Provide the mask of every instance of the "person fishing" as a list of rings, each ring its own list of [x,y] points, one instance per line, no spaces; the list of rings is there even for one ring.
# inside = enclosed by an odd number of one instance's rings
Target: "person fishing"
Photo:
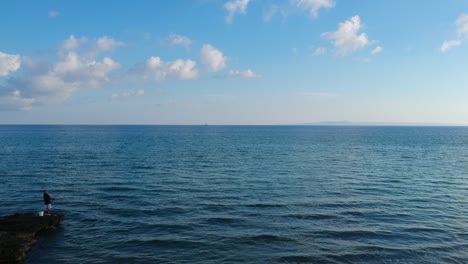
[[[46,207],[45,213],[49,215],[52,209],[52,203],[51,205],[52,200],[56,200],[54,199],[56,198],[49,194],[47,190],[44,190],[43,196],[44,202],[46,206]]]

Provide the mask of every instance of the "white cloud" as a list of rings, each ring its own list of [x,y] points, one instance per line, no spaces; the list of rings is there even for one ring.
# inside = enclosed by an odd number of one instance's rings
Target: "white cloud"
[[[191,39],[185,36],[175,34],[171,34],[170,36],[165,39],[165,43],[172,46],[183,46],[186,48],[188,48],[192,43]]]
[[[379,46],[375,47],[371,52],[371,55],[375,55],[383,51],[383,47]]]
[[[110,82],[110,78],[109,73],[120,68],[120,64],[107,57],[103,58],[101,62],[94,60],[90,60],[74,52],[70,52],[59,60],[53,67],[52,70],[53,76],[57,77],[57,76],[64,80],[72,80],[79,81],[81,86],[86,86],[90,88],[96,88]]]
[[[30,77],[29,79],[23,80],[24,87],[29,88],[29,94],[46,99],[48,98],[55,101],[60,101],[67,98],[74,92],[80,88],[81,83],[75,80],[73,81],[66,81],[62,78],[53,72],[48,72],[47,74],[39,75]]]
[[[318,15],[319,10],[323,8],[332,8],[335,6],[335,2],[332,0],[293,0],[292,2],[294,6],[295,6],[305,11],[310,13],[313,17],[317,17]]]
[[[297,55],[298,51],[298,49],[294,47],[294,48],[291,49],[291,52],[295,55]]]
[[[76,83],[81,87],[96,88],[111,82],[109,73],[120,68],[120,64],[108,57],[104,57],[101,61],[97,61],[95,57],[103,52],[112,50],[123,45],[123,43],[105,36],[96,40],[92,47],[87,48],[93,51],[81,51],[77,49],[88,41],[83,37],[79,39],[75,38],[72,34],[66,41],[65,40],[59,50],[58,59],[56,63],[50,67],[51,69],[48,75],[68,83]]]
[[[232,23],[233,21],[234,15],[237,13],[241,14],[245,14],[250,0],[235,0],[227,2],[224,5],[224,10],[225,8],[228,12],[228,14],[225,19],[227,23]]]
[[[187,80],[194,79],[198,77],[198,71],[196,67],[196,62],[189,60],[181,60],[181,59],[171,62],[163,62],[160,57],[156,57],[152,56],[146,60],[143,64],[138,65],[133,69],[129,73],[129,77],[134,79],[151,80],[151,79],[158,80]]]
[[[226,75],[226,77],[233,78],[255,78],[260,77],[260,76],[254,73],[251,69],[248,69],[244,71],[234,70],[230,70]]]
[[[8,79],[0,91],[11,91],[7,94],[0,94],[0,101],[2,105],[2,109],[8,108],[27,109],[36,105],[62,102],[77,90],[85,88],[99,88],[113,83],[113,78],[112,73],[120,68],[120,64],[105,56],[100,62],[96,58],[99,52],[111,49],[115,47],[114,42],[105,38],[101,38],[104,42],[98,40],[88,49],[95,50],[91,55],[83,51],[87,48],[80,49],[83,44],[87,42],[86,38],[82,38],[78,39],[71,35],[67,40],[63,42],[57,52],[57,61],[53,63],[29,58],[25,57],[23,60],[24,64],[24,70],[23,75],[13,78]]]
[[[1,52],[0,53],[0,76],[5,76],[9,74],[10,72],[14,72],[18,70],[20,68],[21,64],[21,60],[19,55],[8,54]]]
[[[122,99],[131,97],[135,97],[144,95],[145,91],[143,89],[139,89],[137,90],[132,90],[120,93],[114,93],[111,95],[111,99],[114,100]]]
[[[96,41],[95,49],[96,48],[95,52],[100,53],[98,52],[103,52],[113,50],[118,47],[120,47],[124,45],[124,43],[113,39],[106,36],[104,36],[100,38]]]
[[[348,20],[339,24],[337,31],[324,33],[323,36],[331,40],[335,48],[337,54],[344,55],[350,52],[355,51],[368,45],[369,41],[367,35],[364,33],[357,34],[362,27],[361,21],[359,16],[354,16]]]
[[[453,40],[449,41],[444,41],[440,48],[441,52],[446,52],[454,47],[459,46],[460,46],[462,42],[459,40]]]
[[[120,64],[108,56],[101,56],[105,52],[113,50],[125,44],[108,37],[102,37],[92,42],[85,38],[77,38],[72,35],[61,44],[57,50],[56,61],[47,61],[44,57],[38,58],[23,57],[20,61],[19,55],[11,55],[0,53],[0,74],[5,75],[18,69],[21,64],[23,70],[21,75],[11,77],[0,85],[0,110],[27,110],[39,105],[44,105],[63,102],[78,90],[89,88],[100,88],[109,86],[122,81],[161,80],[183,80],[194,79],[198,77],[198,71],[195,61],[181,59],[169,62],[164,62],[158,57],[151,57],[136,66],[126,73],[119,73]],[[139,90],[118,94],[117,97],[139,96],[143,93]],[[220,67],[220,65],[212,64],[212,66]]]
[[[202,47],[200,55],[202,63],[210,70],[213,71],[218,71],[226,67],[227,63],[227,57],[223,55],[223,53],[222,52],[211,45],[207,44],[206,44]]]
[[[75,50],[81,45],[87,42],[87,38],[83,37],[79,39],[75,38],[72,34],[69,38],[64,41],[59,49],[59,55],[63,55],[70,51]]]
[[[279,7],[275,5],[273,5],[263,13],[263,20],[264,22],[268,22],[276,15],[279,10]]]
[[[30,110],[35,102],[35,98],[26,98],[22,96],[20,91],[19,90],[15,90],[9,94],[4,96],[0,96],[0,110]]]
[[[60,15],[60,13],[58,11],[52,10],[48,12],[48,16],[51,17],[56,17]]]
[[[440,48],[441,52],[445,53],[446,52],[453,48],[461,45],[462,43],[462,39],[466,37],[468,37],[468,15],[466,14],[462,14],[457,18],[455,22],[458,39],[443,42]]]
[[[313,55],[316,56],[320,56],[325,54],[326,52],[326,48],[322,47],[319,47],[315,49]]]
[[[461,37],[468,37],[468,15],[466,14],[461,14],[457,19],[455,23],[456,23],[457,28],[457,32],[460,38]]]

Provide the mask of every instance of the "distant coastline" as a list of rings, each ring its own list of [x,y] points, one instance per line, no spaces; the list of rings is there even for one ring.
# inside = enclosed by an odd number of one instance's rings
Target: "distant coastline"
[[[295,125],[310,126],[468,126],[468,124],[441,123],[428,123],[406,122],[362,122],[342,121],[326,121],[322,122],[319,122],[301,123]]]

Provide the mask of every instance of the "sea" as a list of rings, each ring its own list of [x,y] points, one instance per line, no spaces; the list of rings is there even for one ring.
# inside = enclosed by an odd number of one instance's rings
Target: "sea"
[[[36,213],[44,210],[42,191],[46,189],[57,199],[53,202],[53,212],[65,215],[65,221],[53,230],[44,233],[24,263],[338,263],[468,263],[468,127],[326,126],[114,126],[2,125],[0,129],[0,216],[18,213]]]

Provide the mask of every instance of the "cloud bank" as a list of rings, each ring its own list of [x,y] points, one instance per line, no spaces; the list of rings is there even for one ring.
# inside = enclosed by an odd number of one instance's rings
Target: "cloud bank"
[[[96,88],[106,86],[112,82],[112,73],[120,68],[120,64],[108,57],[104,57],[100,60],[97,59],[97,55],[121,45],[121,43],[107,37],[100,38],[89,47],[82,47],[88,40],[85,38],[76,39],[73,35],[66,39],[59,48],[56,55],[56,61],[52,63],[41,59],[36,59],[25,57],[23,59],[23,74],[9,79],[6,82],[0,89],[0,102],[3,109],[11,109],[27,110],[36,105],[41,105],[56,102],[61,102],[65,100],[73,93],[82,88]],[[19,68],[19,63],[16,57],[10,57],[10,71]]]
[[[178,59],[171,61],[164,61],[160,56],[151,56],[123,72],[120,63],[109,57],[109,53],[125,45],[125,43],[106,36],[101,37],[92,41],[85,37],[76,37],[72,34],[60,44],[53,56],[36,58],[10,54],[0,52],[0,76],[6,76],[22,67],[21,74],[8,77],[3,84],[0,84],[0,110],[29,110],[37,106],[59,103],[66,101],[71,95],[82,89],[94,89],[110,87],[116,84],[140,82],[174,80],[193,80],[199,77],[200,72],[195,61],[188,59]],[[217,72],[226,68],[228,59],[220,50],[209,44],[204,44],[200,51],[200,59],[202,63],[209,72]],[[244,71],[231,70],[222,76],[229,78],[255,78],[260,76],[248,69]],[[178,35],[171,35],[169,39],[173,45],[180,45],[185,46],[190,45],[191,39]],[[134,96],[140,96],[145,93],[142,89],[128,92],[112,94],[111,99],[119,99]]]
[[[142,62],[135,65],[125,72],[121,72],[122,66],[107,54],[125,45],[125,43],[106,36],[101,37],[93,41],[89,41],[86,37],[76,37],[72,35],[62,42],[55,54],[49,58],[33,58],[0,52],[0,76],[6,76],[22,67],[21,75],[11,76],[5,80],[4,84],[0,84],[0,110],[29,110],[36,106],[63,102],[80,89],[92,89],[108,87],[118,83],[130,82],[176,80],[192,80],[198,78],[199,72],[196,62],[192,60],[177,59],[173,61],[164,61],[158,56],[150,56]],[[203,63],[209,71],[218,71],[227,67],[227,57],[220,51],[211,45],[207,44],[201,50],[200,55]],[[171,44],[186,46],[191,44],[190,38],[178,35],[170,35]],[[113,99],[144,95],[143,89],[131,92],[113,94]],[[255,76],[250,70],[243,72],[233,72],[232,74],[241,77],[249,78]]]

